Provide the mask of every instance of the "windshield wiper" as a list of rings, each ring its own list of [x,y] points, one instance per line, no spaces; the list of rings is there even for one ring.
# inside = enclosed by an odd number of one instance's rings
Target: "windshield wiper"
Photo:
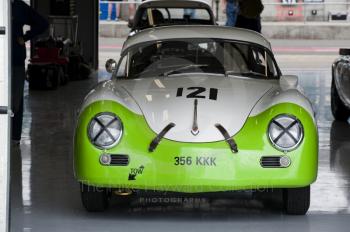
[[[163,76],[167,77],[167,76],[171,75],[180,71],[186,70],[192,68],[208,67],[208,65],[206,64],[191,64],[186,66],[185,66],[165,72],[159,75],[159,76]]]
[[[232,71],[227,71],[225,72],[225,76],[228,77],[230,75],[236,75],[249,76],[251,75],[258,76],[262,77],[267,78],[267,76],[261,73],[256,72],[249,70],[251,71],[242,72],[238,72],[231,70]]]

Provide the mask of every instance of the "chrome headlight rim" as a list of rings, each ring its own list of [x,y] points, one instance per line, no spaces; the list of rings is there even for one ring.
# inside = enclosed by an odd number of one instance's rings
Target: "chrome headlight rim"
[[[97,148],[101,150],[105,150],[110,149],[114,147],[119,143],[123,136],[124,128],[123,124],[120,118],[115,114],[111,112],[102,112],[97,114],[93,117],[92,117],[88,125],[87,131],[87,135],[90,142],[92,144]],[[97,120],[95,119],[102,116],[105,115],[110,116],[114,118],[113,121],[116,120],[118,120],[120,124],[120,133],[117,139],[111,144],[106,146],[102,146],[93,141],[93,138],[91,138],[92,123]],[[113,139],[114,141],[114,138]]]
[[[285,153],[293,151],[297,149],[303,141],[304,137],[304,128],[301,122],[296,116],[289,114],[280,114],[273,117],[268,126],[267,131],[267,135],[269,139],[271,145],[278,150]],[[270,132],[271,125],[275,122],[275,120],[279,119],[280,118],[289,118],[294,120],[299,126],[300,130],[300,135],[301,133],[299,140],[295,145],[288,148],[282,147],[277,144],[274,142]]]

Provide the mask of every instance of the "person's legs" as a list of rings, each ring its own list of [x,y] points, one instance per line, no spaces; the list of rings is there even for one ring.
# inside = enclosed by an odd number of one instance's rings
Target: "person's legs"
[[[255,25],[256,23],[256,30],[254,31],[261,33],[262,28],[261,23],[261,17],[258,17],[256,20]]]
[[[113,8],[114,3],[108,3],[108,15],[107,20],[111,20],[111,16]]]
[[[128,19],[133,19],[134,17],[134,16],[136,9],[136,4],[133,3],[129,3],[128,6],[128,12],[129,10],[128,14],[129,12]]]
[[[245,24],[245,20],[244,20],[245,18],[243,16],[239,15],[238,14],[235,27],[241,28],[245,28],[246,27]]]
[[[254,19],[247,18],[241,15],[238,15],[236,25],[236,27],[241,28],[247,29],[255,31],[259,33],[261,33],[261,17]]]
[[[261,33],[261,27],[260,16],[259,18],[253,19],[246,19],[247,25],[247,27],[246,28],[257,32],[260,33]]]
[[[22,66],[15,66],[12,71],[13,72],[11,82],[12,80],[11,87],[11,96],[12,110],[14,114],[14,116],[12,119],[12,140],[17,140],[18,142],[21,138],[22,131],[23,113],[23,94],[24,90],[25,74],[25,69],[24,65]]]
[[[116,15],[115,20],[118,21],[121,15],[121,9],[122,5],[117,3],[115,4],[116,10]]]
[[[233,3],[228,1],[226,5],[226,15],[227,17],[226,26],[231,26],[231,27],[235,26],[234,21],[235,21],[234,18],[234,5]]]
[[[233,11],[232,15],[233,13],[232,17],[233,25],[234,26],[236,25],[237,17],[239,13],[239,6],[237,4],[233,4],[233,9],[232,13]]]
[[[195,9],[186,8],[185,10],[184,8],[184,15],[187,15],[191,18],[189,19],[194,19],[196,15],[196,13]]]

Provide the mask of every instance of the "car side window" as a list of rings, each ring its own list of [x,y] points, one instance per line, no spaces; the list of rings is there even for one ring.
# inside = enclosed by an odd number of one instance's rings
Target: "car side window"
[[[119,64],[118,69],[116,73],[116,77],[119,78],[124,78],[128,76],[127,73],[127,65],[128,55],[124,55],[120,63]]]
[[[270,73],[273,78],[279,78],[279,74],[276,67],[275,63],[274,63],[272,58],[271,58],[267,59],[267,61],[268,69]],[[268,56],[270,56],[269,54]]]
[[[268,78],[276,78],[278,77],[278,73],[274,63],[273,60],[268,52],[263,48],[258,47],[254,47],[252,46],[250,50],[249,59],[250,67],[251,71],[265,75]]]

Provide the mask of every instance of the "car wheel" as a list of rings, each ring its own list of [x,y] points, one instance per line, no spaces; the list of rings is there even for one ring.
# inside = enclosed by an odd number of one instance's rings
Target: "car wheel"
[[[306,186],[308,187],[297,188],[283,189],[283,196],[284,208],[286,213],[292,215],[305,215],[307,212],[309,208],[310,204],[310,186]]]
[[[334,78],[332,81],[331,90],[331,107],[332,113],[335,119],[341,121],[345,121],[349,118],[350,114],[350,110],[346,107],[340,98],[339,94],[334,82]]]
[[[81,184],[81,198],[83,206],[85,207],[87,211],[92,212],[101,212],[105,210],[107,208],[108,204],[108,193],[107,189],[103,188],[100,188],[92,186]]]

